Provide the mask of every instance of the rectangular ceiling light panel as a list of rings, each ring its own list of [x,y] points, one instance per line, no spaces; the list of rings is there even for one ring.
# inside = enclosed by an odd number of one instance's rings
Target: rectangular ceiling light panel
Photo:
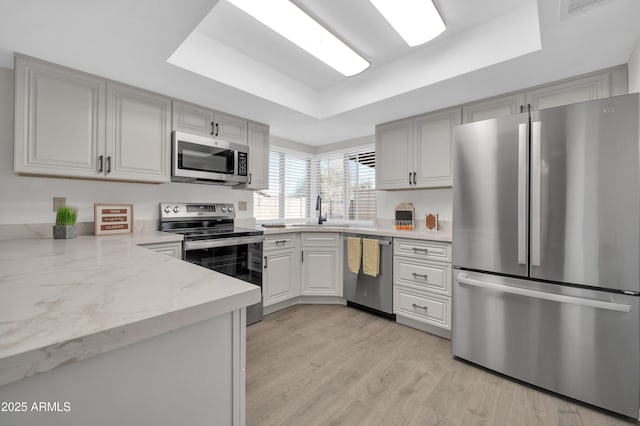
[[[370,66],[368,62],[299,8],[288,0],[227,0],[232,4],[292,42],[347,77],[360,73]]]
[[[405,41],[410,46],[416,46],[428,42],[443,32],[447,28],[432,0],[369,0]]]

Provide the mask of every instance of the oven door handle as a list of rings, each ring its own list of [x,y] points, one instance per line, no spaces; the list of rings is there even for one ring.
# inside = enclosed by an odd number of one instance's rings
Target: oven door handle
[[[264,235],[260,236],[254,236],[231,238],[223,238],[207,240],[189,241],[184,241],[184,247],[185,251],[201,249],[213,248],[231,246],[243,245],[247,244],[260,243],[264,241]]]

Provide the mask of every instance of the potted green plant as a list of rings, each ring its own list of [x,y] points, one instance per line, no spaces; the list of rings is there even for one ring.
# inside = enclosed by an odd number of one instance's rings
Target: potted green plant
[[[74,207],[67,207],[66,206],[58,208],[56,216],[56,223],[53,227],[53,239],[72,239],[77,237],[76,218],[77,220],[77,209]]]

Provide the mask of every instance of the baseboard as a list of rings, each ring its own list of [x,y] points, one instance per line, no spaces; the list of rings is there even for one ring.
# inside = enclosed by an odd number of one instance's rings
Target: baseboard
[[[346,300],[341,297],[335,296],[302,296],[290,299],[271,305],[263,307],[263,315],[267,315],[298,304],[329,304],[346,305]]]
[[[449,330],[438,327],[408,318],[396,315],[396,322],[403,325],[410,327],[432,334],[451,340],[451,330]]]

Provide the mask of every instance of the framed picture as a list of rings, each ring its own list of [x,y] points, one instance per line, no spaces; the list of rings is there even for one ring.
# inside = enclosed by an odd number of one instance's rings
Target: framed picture
[[[108,235],[129,233],[133,233],[133,204],[104,204],[94,203],[94,210],[95,235]]]

